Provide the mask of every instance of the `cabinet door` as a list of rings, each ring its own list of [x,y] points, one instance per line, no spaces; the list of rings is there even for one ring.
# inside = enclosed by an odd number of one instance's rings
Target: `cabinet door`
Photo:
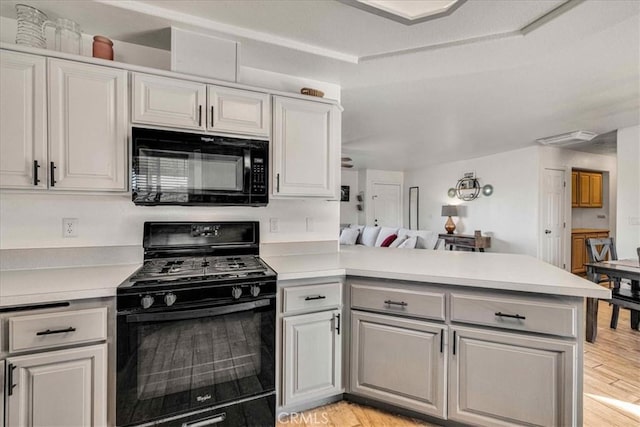
[[[571,177],[571,201],[572,207],[577,207],[579,206],[578,201],[578,172],[572,172]]]
[[[601,173],[593,173],[589,174],[590,182],[590,207],[601,208],[603,204],[603,181]]]
[[[163,77],[134,73],[132,79],[132,103],[133,107],[132,119],[133,123],[141,123],[164,126],[201,130],[205,130],[206,114],[206,85],[198,83]]]
[[[213,86],[208,86],[208,112],[207,129],[213,131],[230,132],[255,135],[269,136],[271,119],[270,110],[270,98],[268,94],[236,89]]]
[[[97,345],[9,358],[6,362],[12,384],[7,384],[7,406],[7,426],[106,426],[107,393],[106,344]]]
[[[303,197],[319,197],[337,199],[339,182],[340,114],[336,106],[315,102],[274,96],[273,168],[272,187],[274,197],[284,196]]]
[[[585,235],[581,234],[573,234],[572,236],[571,257],[572,261],[571,266],[571,272],[575,274],[576,273],[583,273],[587,270],[584,265],[586,259],[586,252]]]
[[[590,176],[587,172],[578,172],[579,186],[579,190],[578,207],[590,207],[591,203]]]
[[[46,159],[47,138],[46,125],[46,63],[44,58],[30,55],[5,51],[0,51],[0,131],[0,188],[46,188]],[[38,181],[33,173],[37,170]]]
[[[450,351],[449,400],[448,414],[450,419],[473,425],[491,425],[508,426],[515,425],[569,426],[577,424],[572,408],[577,405],[577,378],[575,361],[577,344],[560,340],[519,336],[512,334],[456,327],[452,329],[452,343]]]
[[[371,314],[352,310],[351,319],[351,393],[376,399],[381,401],[442,418],[446,417],[446,397],[445,393],[446,357],[444,342],[445,325],[384,315]]]
[[[127,189],[127,71],[117,69],[54,59],[49,59],[49,115],[50,119],[49,152],[49,187],[55,190],[122,191]]]
[[[338,394],[342,392],[342,344],[340,310],[335,310],[289,317],[284,319],[283,390],[283,404],[288,405]]]

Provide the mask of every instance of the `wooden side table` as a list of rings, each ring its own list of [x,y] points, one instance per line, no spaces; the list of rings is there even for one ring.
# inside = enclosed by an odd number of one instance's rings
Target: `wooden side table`
[[[439,238],[443,239],[450,250],[454,250],[454,248],[470,249],[472,251],[477,251],[484,252],[485,249],[491,247],[491,238],[487,236],[461,235],[462,234],[448,234],[445,233],[439,234]]]

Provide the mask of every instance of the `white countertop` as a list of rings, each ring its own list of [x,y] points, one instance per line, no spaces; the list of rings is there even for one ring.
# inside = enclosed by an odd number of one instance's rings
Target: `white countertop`
[[[0,271],[0,306],[6,306],[94,298],[115,296],[117,287],[127,278],[140,267],[140,264],[123,265],[39,269],[25,270],[10,270]]]
[[[578,297],[610,298],[610,291],[589,281],[528,256],[522,255],[470,252],[413,250],[353,246],[343,248],[337,253],[262,257],[277,272],[279,280],[287,280],[346,275],[403,280],[492,289]],[[117,287],[139,268],[140,264],[123,265],[0,271],[0,306],[6,306],[115,296]]]
[[[345,274],[349,275],[444,284],[555,295],[602,298],[611,298],[610,290],[527,255],[453,251],[409,250],[359,246],[341,246],[341,253],[331,254],[301,255],[267,257],[263,258],[278,274],[279,280],[288,280]]]

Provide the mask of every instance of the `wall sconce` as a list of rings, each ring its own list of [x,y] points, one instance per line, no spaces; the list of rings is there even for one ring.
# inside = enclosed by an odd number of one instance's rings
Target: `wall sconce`
[[[463,178],[459,179],[455,187],[456,188],[450,188],[447,193],[450,198],[456,197],[461,200],[466,201],[471,201],[476,199],[481,193],[485,196],[491,196],[493,193],[493,185],[487,184],[481,187],[479,181],[475,176],[475,173],[471,172],[464,174]]]

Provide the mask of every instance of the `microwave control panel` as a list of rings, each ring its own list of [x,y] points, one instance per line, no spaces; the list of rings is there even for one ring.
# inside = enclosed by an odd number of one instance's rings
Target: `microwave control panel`
[[[266,186],[265,159],[263,158],[256,157],[252,159],[252,193],[257,194],[261,194],[266,193],[267,189]]]

